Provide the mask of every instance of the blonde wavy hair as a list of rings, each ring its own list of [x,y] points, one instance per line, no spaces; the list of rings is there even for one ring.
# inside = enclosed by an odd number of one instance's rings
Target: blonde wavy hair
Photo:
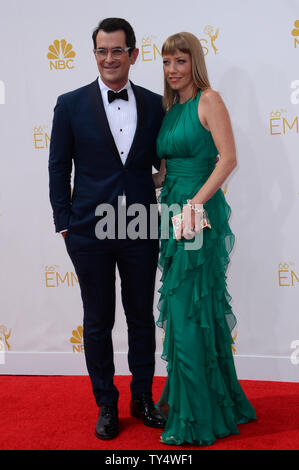
[[[167,38],[162,47],[162,57],[166,55],[173,55],[178,50],[184,53],[188,53],[191,58],[191,71],[193,82],[193,93],[192,97],[195,98],[199,90],[211,89],[201,43],[197,37],[191,33],[186,32],[182,32],[173,35]],[[168,112],[177,101],[178,103],[179,96],[177,92],[172,90],[164,76],[164,90],[163,103],[164,109]]]

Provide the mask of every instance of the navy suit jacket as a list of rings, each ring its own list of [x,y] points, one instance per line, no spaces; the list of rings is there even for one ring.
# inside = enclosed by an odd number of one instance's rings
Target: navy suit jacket
[[[96,240],[95,233],[95,226],[99,217],[95,217],[95,208],[102,203],[109,203],[117,210],[118,197],[125,193],[127,207],[134,203],[141,203],[147,208],[156,203],[155,190],[152,179],[152,166],[159,170],[160,161],[156,154],[156,140],[164,114],[161,96],[144,88],[131,84],[136,99],[137,113],[137,127],[133,142],[125,164],[123,165],[112,135],[105,112],[98,80],[90,84],[71,92],[59,96],[55,107],[50,144],[49,167],[50,199],[53,210],[54,221],[57,232],[67,228],[71,236],[81,240],[80,244]],[[74,180],[73,191],[71,195],[71,173],[74,164]]]

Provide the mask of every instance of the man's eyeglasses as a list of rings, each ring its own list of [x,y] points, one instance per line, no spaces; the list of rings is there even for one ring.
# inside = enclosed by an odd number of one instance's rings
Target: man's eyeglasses
[[[112,60],[113,59],[120,59],[123,54],[133,48],[131,47],[122,48],[120,47],[116,47],[111,49],[101,48],[94,49],[93,51],[96,57],[100,59],[103,59],[107,57],[109,50],[111,53]]]

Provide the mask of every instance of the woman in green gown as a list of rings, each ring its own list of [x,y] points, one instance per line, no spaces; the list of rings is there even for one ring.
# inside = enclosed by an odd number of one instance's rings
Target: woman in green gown
[[[165,386],[157,406],[167,414],[167,423],[160,439],[166,444],[182,444],[211,445],[217,438],[240,433],[236,425],[256,419],[255,411],[245,395],[237,379],[231,347],[232,341],[231,332],[237,322],[230,306],[230,296],[226,287],[226,271],[234,241],[234,236],[228,224],[230,208],[225,199],[221,186],[236,165],[235,145],[228,112],[219,94],[210,87],[200,40],[190,33],[178,33],[165,40],[162,50],[164,74],[164,105],[166,113],[157,141],[157,151],[162,161],[160,172],[156,176],[156,186],[164,179],[160,200],[162,209],[160,230],[161,246],[159,265],[162,271],[159,307],[160,313],[157,325],[164,328],[163,357],[167,362],[168,375]],[[175,239],[171,217],[175,214],[168,210],[174,204],[185,213],[179,232]],[[200,222],[203,212],[208,218],[211,228],[200,228]],[[216,165],[217,154],[221,158]]]

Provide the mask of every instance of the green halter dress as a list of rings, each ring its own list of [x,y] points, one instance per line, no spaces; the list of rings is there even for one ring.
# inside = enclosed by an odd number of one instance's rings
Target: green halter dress
[[[236,425],[256,418],[254,409],[246,397],[237,379],[232,352],[232,330],[237,323],[230,305],[231,298],[226,288],[226,272],[229,262],[229,256],[234,244],[234,236],[228,224],[230,209],[220,188],[204,205],[212,228],[202,229],[198,248],[194,249],[189,245],[195,241],[182,238],[179,242],[174,239],[171,218],[174,214],[164,209],[174,204],[182,206],[194,196],[212,173],[218,153],[210,132],[203,127],[198,117],[199,92],[195,99],[191,99],[182,104],[176,103],[164,118],[157,142],[158,157],[166,159],[167,172],[161,193],[162,223],[169,229],[169,237],[161,236],[159,266],[162,272],[159,305],[160,314],[156,324],[165,330],[162,358],[166,360],[168,377],[157,407],[168,415],[165,429],[161,436],[164,443],[178,445],[185,443],[200,445],[211,445],[217,438],[240,433]]]

